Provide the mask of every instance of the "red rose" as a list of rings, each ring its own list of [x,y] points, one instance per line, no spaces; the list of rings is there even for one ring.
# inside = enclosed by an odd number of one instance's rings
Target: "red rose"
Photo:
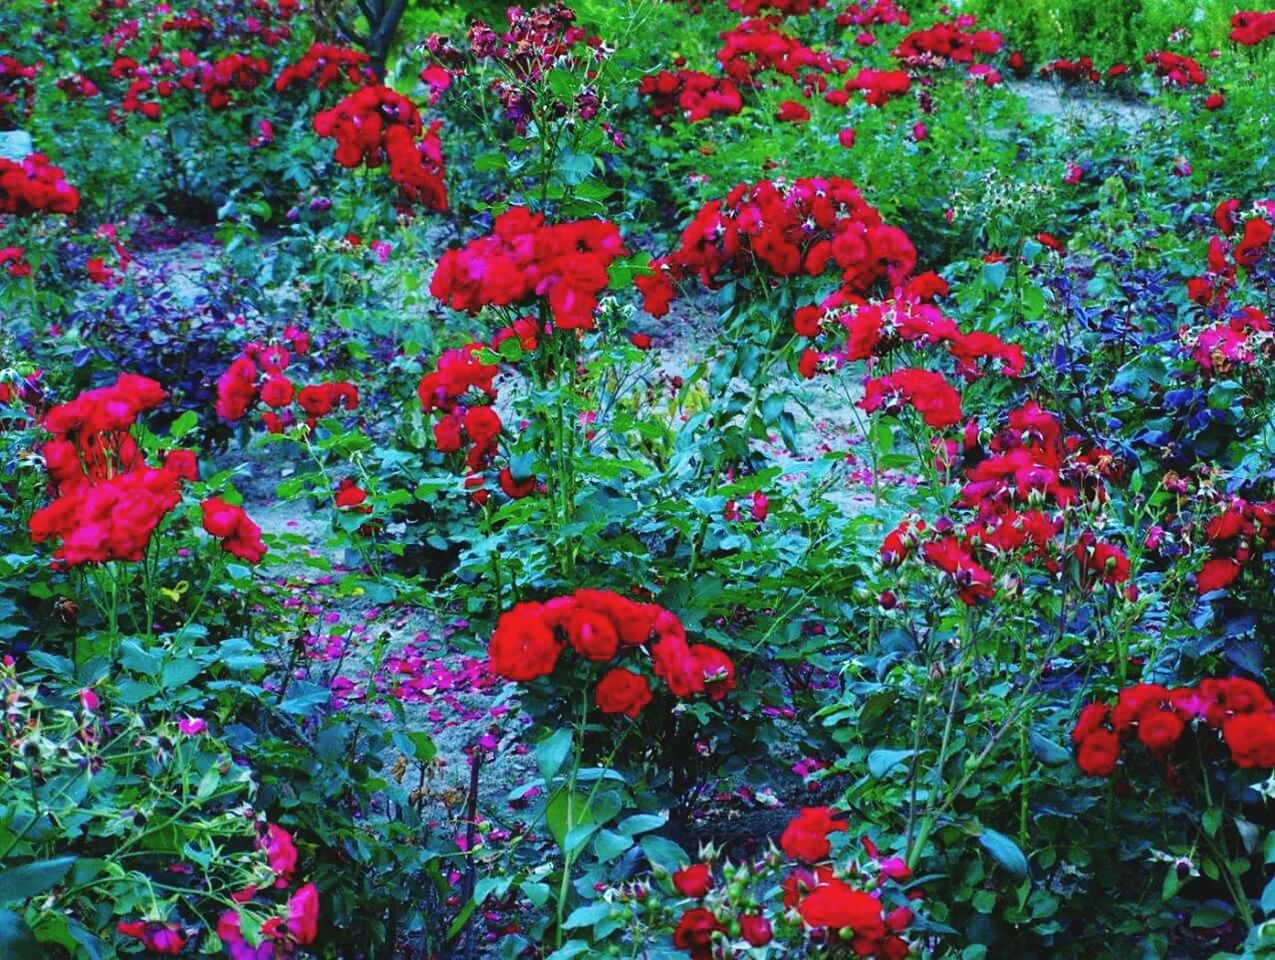
[[[712,886],[712,879],[709,867],[704,864],[693,864],[673,873],[672,878],[674,886],[678,892],[687,897],[700,898],[704,897]]]
[[[711,960],[711,945],[714,932],[724,932],[724,927],[709,910],[701,908],[695,908],[684,913],[674,930],[673,939],[674,946],[687,950],[693,960]]]
[[[635,719],[644,707],[652,701],[652,695],[647,677],[622,668],[614,668],[606,673],[598,683],[595,693],[595,699],[602,712],[608,714],[623,714]]]
[[[830,833],[848,830],[847,823],[835,819],[834,811],[826,807],[804,808],[797,817],[790,821],[781,836],[780,845],[785,854],[791,858],[812,862],[827,859],[831,848],[827,837]]]
[[[821,884],[798,904],[798,912],[807,925],[814,927],[825,927],[834,929],[851,928],[857,937],[868,939],[883,939],[886,932],[880,901],[868,894],[854,889],[840,880],[831,879]]]
[[[500,418],[490,407],[481,406],[471,408],[466,412],[464,422],[465,431],[475,444],[486,444],[495,439],[501,433],[502,425]]]
[[[442,453],[447,454],[458,452],[461,448],[463,440],[461,429],[461,423],[458,417],[448,415],[433,426],[433,432],[437,449]]]
[[[294,385],[288,378],[281,376],[271,376],[261,388],[261,399],[267,405],[273,408],[279,408],[287,406],[292,402],[295,391]]]
[[[175,476],[194,481],[198,480],[198,464],[196,455],[193,451],[185,450],[171,450],[166,455],[164,461],[164,469]]]
[[[1201,595],[1227,587],[1238,577],[1241,571],[1241,565],[1234,559],[1227,557],[1215,557],[1206,561],[1202,568],[1197,576],[1197,591]]]
[[[1089,734],[1080,745],[1077,760],[1077,764],[1086,775],[1094,777],[1107,777],[1115,770],[1120,750],[1119,740],[1116,734],[1106,730],[1099,729]]]
[[[1234,761],[1240,768],[1275,768],[1275,714],[1264,712],[1238,715],[1229,720],[1223,728],[1223,736],[1231,752]]]
[[[1171,710],[1153,708],[1145,711],[1138,717],[1138,739],[1148,747],[1157,759],[1162,759],[1170,752],[1185,728],[1183,721]]]
[[[606,614],[586,609],[576,609],[567,621],[566,626],[569,641],[575,650],[587,659],[597,662],[604,662],[613,658],[619,650],[619,638],[615,625]]]
[[[762,947],[768,945],[773,938],[772,926],[768,919],[759,914],[744,914],[739,919],[742,938],[752,947]]]
[[[1110,709],[1106,704],[1094,703],[1086,706],[1079,715],[1076,725],[1071,734],[1072,743],[1079,745],[1092,732],[1099,729],[1110,713]]]
[[[552,673],[556,665],[562,646],[543,617],[543,605],[536,603],[520,603],[501,616],[490,640],[488,652],[491,670],[499,676],[518,681],[529,681]]]
[[[535,476],[517,480],[509,467],[503,467],[499,475],[499,482],[504,493],[512,499],[520,499],[534,492],[537,482]]]

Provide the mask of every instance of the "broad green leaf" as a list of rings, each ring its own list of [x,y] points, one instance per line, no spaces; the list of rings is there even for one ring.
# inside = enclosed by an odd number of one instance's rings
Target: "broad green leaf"
[[[1004,869],[1017,879],[1024,879],[1028,873],[1028,861],[1015,841],[1003,834],[990,828],[985,828],[979,838],[979,842]]]

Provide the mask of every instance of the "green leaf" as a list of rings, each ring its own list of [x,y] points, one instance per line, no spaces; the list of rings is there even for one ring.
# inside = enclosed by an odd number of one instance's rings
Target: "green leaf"
[[[184,437],[198,427],[198,415],[192,410],[187,410],[177,417],[170,426],[169,430],[170,436],[174,439],[179,439]]]
[[[670,873],[684,866],[690,862],[690,858],[680,846],[674,842],[665,838],[657,836],[646,836],[640,842],[640,847],[653,865]]]
[[[193,659],[176,659],[165,664],[160,677],[160,684],[162,689],[169,689],[186,685],[203,670],[203,664]]]
[[[1222,824],[1223,814],[1221,809],[1217,807],[1210,807],[1203,815],[1202,826],[1208,836],[1213,837],[1217,836],[1219,830]]]
[[[586,801],[584,797],[578,794],[572,795],[564,790],[554,795],[546,807],[545,814],[546,824],[559,847],[563,849],[567,848],[571,831],[583,824],[589,824],[593,822],[592,816],[584,813]]]
[[[144,649],[136,638],[130,638],[122,641],[119,648],[121,652],[120,660],[123,666],[130,670],[143,675],[152,676],[160,672],[163,664],[163,659],[161,655]]]
[[[622,854],[634,844],[632,837],[604,829],[599,831],[594,841],[594,852],[600,861],[609,862]]]
[[[633,814],[618,822],[617,829],[620,833],[630,837],[663,827],[667,820],[666,816],[661,816],[646,814]]]
[[[1030,734],[1030,743],[1033,752],[1038,759],[1047,766],[1055,767],[1065,765],[1071,761],[1071,753],[1050,739],[1032,730]]]
[[[1024,879],[1028,874],[1028,861],[1015,841],[1003,834],[990,828],[985,828],[979,838],[980,843],[991,855],[996,862],[1017,879]]]
[[[7,960],[45,960],[45,951],[35,939],[23,918],[15,912],[0,909],[0,955]]]
[[[0,903],[20,902],[51,889],[70,869],[76,860],[76,856],[64,856],[48,860],[33,862],[9,869],[0,874]]]
[[[1211,929],[1225,924],[1234,917],[1234,911],[1229,905],[1216,901],[1212,901],[1202,905],[1196,909],[1191,918],[1190,923],[1191,928],[1200,928]]]
[[[563,923],[563,929],[577,929],[583,927],[591,927],[596,923],[610,916],[613,906],[607,902],[597,902],[581,906],[573,910]]]
[[[876,779],[884,779],[890,771],[903,762],[913,756],[914,751],[910,750],[890,749],[878,749],[871,751],[867,759],[869,772]]]
[[[551,783],[553,778],[563,766],[571,750],[573,737],[573,732],[569,729],[563,729],[555,732],[537,744],[535,754],[540,773],[546,784]]]
[[[590,943],[580,940],[572,939],[548,956],[545,960],[570,960],[573,958],[589,952],[593,949]]]
[[[1260,898],[1260,906],[1264,914],[1268,915],[1275,914],[1275,878],[1272,878],[1265,887]]]
[[[1003,287],[1006,280],[1008,267],[1006,263],[1002,262],[984,263],[982,270],[982,280],[983,284],[995,290],[999,290]]]

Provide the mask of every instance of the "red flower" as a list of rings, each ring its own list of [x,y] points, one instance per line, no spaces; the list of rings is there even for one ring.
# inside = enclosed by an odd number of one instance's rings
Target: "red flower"
[[[673,934],[673,945],[681,949],[687,950],[693,960],[711,960],[713,935],[718,932],[725,933],[725,928],[710,911],[702,908],[695,908],[685,912],[678,922]]]
[[[290,883],[298,861],[298,853],[290,833],[277,825],[272,823],[267,825],[267,832],[258,842],[258,846],[266,852],[267,862],[276,877],[275,887],[284,888]]]
[[[261,399],[266,405],[276,409],[288,406],[292,402],[295,392],[294,384],[288,378],[281,376],[273,376],[267,379],[261,390]]]
[[[851,928],[857,941],[860,937],[867,941],[884,939],[886,933],[881,902],[868,894],[854,889],[842,881],[833,878],[821,883],[799,903],[797,909],[804,922],[811,927],[838,929]]]
[[[1222,729],[1224,738],[1237,766],[1244,768],[1275,768],[1275,713],[1265,712],[1238,715],[1227,721]]]
[[[1138,718],[1138,739],[1148,747],[1154,757],[1159,760],[1164,760],[1176,744],[1186,726],[1173,710],[1155,708],[1144,711]]]
[[[1197,576],[1197,590],[1200,595],[1226,588],[1238,577],[1241,571],[1241,566],[1235,559],[1228,557],[1217,557],[1207,560]]]
[[[635,719],[645,706],[651,702],[652,694],[646,677],[623,668],[613,668],[605,674],[599,682],[595,691],[595,699],[601,711],[607,714],[623,714]]]
[[[1114,771],[1120,752],[1119,740],[1115,733],[1105,730],[1099,729],[1086,736],[1080,745],[1077,760],[1077,764],[1086,775],[1094,777],[1107,777]]]
[[[121,921],[117,925],[117,930],[120,934],[140,940],[145,948],[154,953],[166,955],[179,955],[186,943],[180,924],[139,921],[128,922]]]
[[[436,446],[439,452],[446,454],[458,452],[461,448],[463,442],[462,429],[462,422],[457,416],[447,416],[433,425],[433,432]]]
[[[522,479],[516,479],[510,467],[503,467],[499,475],[499,483],[504,493],[512,499],[520,499],[534,492],[537,482],[535,476]]]
[[[847,822],[835,819],[834,811],[828,807],[804,808],[798,816],[790,821],[781,836],[780,845],[785,854],[791,858],[812,862],[823,860],[829,856],[831,848],[828,838],[830,833],[848,830]]]
[[[470,408],[466,413],[464,423],[465,431],[473,442],[477,444],[487,444],[500,435],[502,428],[501,419],[491,407],[480,406]]]
[[[220,497],[214,497],[201,502],[204,530],[221,541],[224,551],[250,563],[258,563],[268,550],[261,538],[261,530],[247,515],[241,507],[228,503]]]
[[[553,672],[563,646],[544,619],[544,605],[537,603],[520,603],[499,618],[488,647],[488,655],[492,672],[500,676],[517,681],[530,681]]]
[[[744,914],[739,919],[742,938],[752,947],[763,947],[769,944],[773,938],[772,926],[769,920],[760,914]]]
[[[613,658],[619,650],[619,636],[615,625],[607,615],[593,610],[579,608],[572,612],[566,623],[566,628],[569,642],[575,650],[587,659],[598,662],[604,662]]]
[[[678,892],[687,897],[702,898],[707,894],[712,885],[712,879],[710,869],[706,864],[694,864],[673,872],[672,879],[674,886]]]
[[[786,100],[780,103],[776,118],[779,122],[804,123],[810,120],[811,115],[808,109],[798,101]]]

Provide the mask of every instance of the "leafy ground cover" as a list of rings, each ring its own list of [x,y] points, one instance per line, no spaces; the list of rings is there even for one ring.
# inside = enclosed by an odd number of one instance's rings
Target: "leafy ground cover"
[[[0,16],[0,601],[0,957],[453,958],[1249,958],[1275,954],[1275,715],[1269,647],[1275,635],[1274,13],[1222,4],[771,0],[581,0],[538,7],[338,0],[13,0]]]

